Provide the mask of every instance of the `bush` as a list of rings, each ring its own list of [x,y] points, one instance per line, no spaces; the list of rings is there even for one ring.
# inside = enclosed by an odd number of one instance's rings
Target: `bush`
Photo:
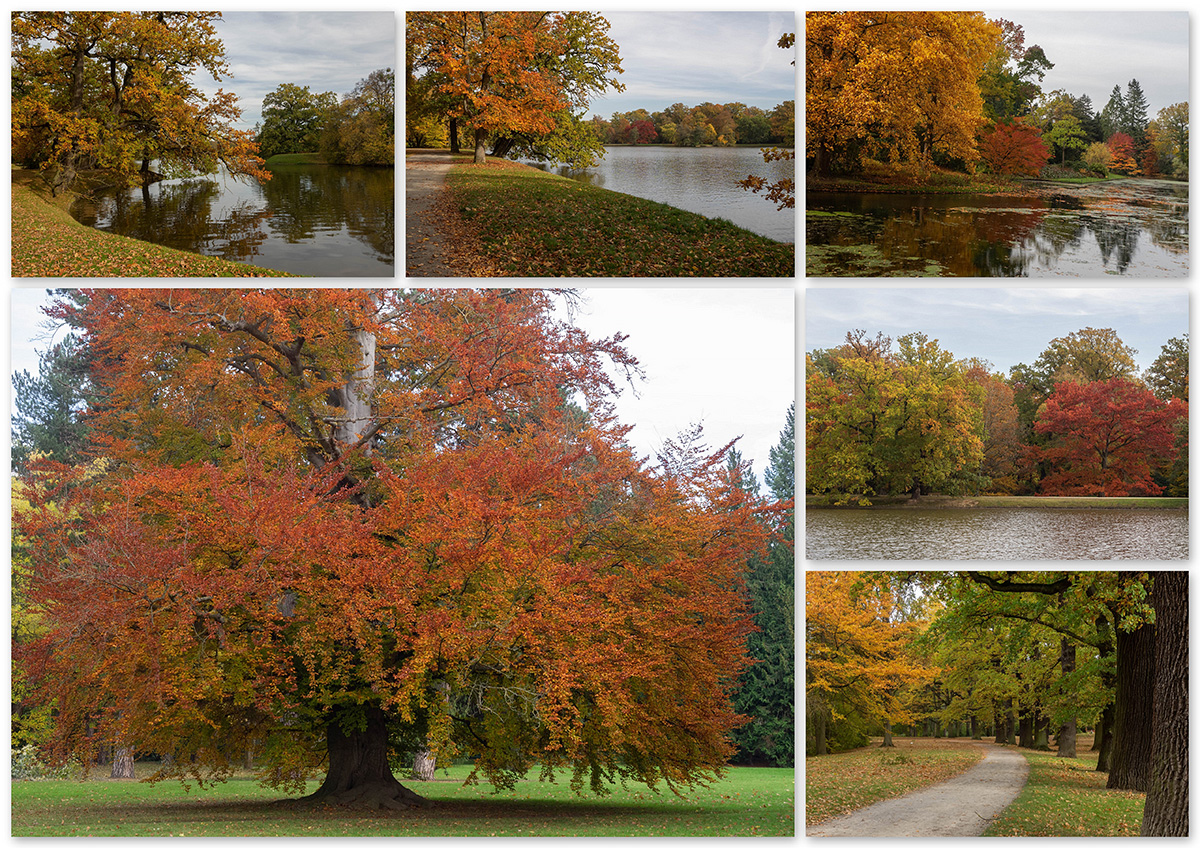
[[[69,767],[65,765],[58,768],[53,768],[45,764],[42,760],[38,748],[31,744],[27,744],[18,749],[12,749],[12,770],[11,777],[15,780],[36,780],[63,779],[68,776]]]

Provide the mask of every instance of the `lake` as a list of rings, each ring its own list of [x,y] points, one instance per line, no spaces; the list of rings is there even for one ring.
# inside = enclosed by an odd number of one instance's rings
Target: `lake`
[[[785,177],[794,178],[794,160],[764,163],[760,146],[723,148],[711,147],[693,148],[664,145],[606,146],[604,157],[596,167],[582,170],[523,160],[527,164],[606,189],[660,202],[708,217],[724,218],[739,226],[777,241],[795,243],[795,209],[778,210],[775,204],[766,200],[764,193],[755,194],[738,186],[737,182],[752,174],[766,177],[771,184]]]
[[[220,175],[162,181],[149,186],[104,192],[93,201],[76,202],[71,214],[82,223],[104,230],[189,251],[301,275],[349,277],[394,277],[395,227],[394,168],[311,165],[269,167],[274,177],[264,185]]]
[[[1063,560],[1087,559],[1179,560],[1189,557],[1188,511],[1176,509],[1066,509],[1035,508],[1007,509],[951,509],[902,507],[863,509],[805,509],[806,557],[811,560],[848,559],[924,560],[928,559]]]
[[[1091,184],[1038,184],[1039,197],[813,192],[806,194],[806,267],[809,276],[949,276],[1048,277],[1113,275],[1151,277],[1188,276],[1188,183],[1129,179]]]

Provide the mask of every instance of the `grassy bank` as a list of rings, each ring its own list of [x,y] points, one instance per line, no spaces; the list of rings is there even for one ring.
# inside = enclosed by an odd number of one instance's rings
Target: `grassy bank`
[[[840,506],[835,506],[826,502],[826,496],[807,495],[805,507],[849,509],[907,507],[942,508],[981,508],[1014,509],[1030,508],[1071,509],[1085,508],[1090,509],[1188,509],[1188,498],[1170,497],[1068,497],[1046,496],[989,496],[959,497],[927,495],[914,502],[908,495],[871,497],[871,506],[863,507],[853,503]]]
[[[590,186],[514,162],[492,159],[486,165],[462,164],[452,168],[448,180],[456,210],[486,260],[508,276],[714,276],[789,277],[795,274],[795,245],[764,238],[721,219],[712,219],[655,202]]]
[[[284,273],[174,249],[93,229],[74,220],[67,211],[77,195],[63,194],[53,197],[36,172],[24,169],[12,169],[12,213],[11,272],[14,277],[237,277],[290,276]]]
[[[982,758],[982,748],[964,743],[928,738],[907,739],[894,737],[895,748],[868,747],[822,757],[807,757],[805,765],[806,794],[805,799],[806,824],[810,826],[886,799],[900,796],[951,778],[967,770]]]
[[[47,836],[328,837],[361,836],[450,837],[533,836],[793,836],[795,787],[793,769],[730,769],[726,778],[711,787],[678,797],[662,786],[657,793],[642,786],[613,787],[612,794],[603,798],[577,796],[568,788],[568,775],[560,775],[558,784],[522,780],[512,793],[495,794],[489,785],[462,786],[470,767],[460,766],[439,772],[434,782],[406,784],[435,803],[428,808],[398,812],[366,812],[337,808],[320,808],[309,811],[285,809],[271,803],[281,797],[243,776],[205,790],[184,791],[177,783],[147,784],[112,780],[12,782],[11,835],[15,837]]]
[[[984,836],[1119,837],[1138,836],[1143,816],[1145,794],[1105,789],[1108,774],[1095,771],[1098,753],[1089,751],[1092,737],[1080,737],[1077,744],[1078,759],[1059,759],[1055,753],[1021,751],[1031,766],[1028,779],[1020,795],[985,832]]]

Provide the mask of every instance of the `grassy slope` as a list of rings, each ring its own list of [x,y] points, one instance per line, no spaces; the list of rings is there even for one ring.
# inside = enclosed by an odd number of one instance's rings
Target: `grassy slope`
[[[720,219],[711,219],[656,202],[594,187],[512,162],[491,159],[486,165],[456,164],[448,178],[457,209],[467,225],[479,235],[485,256],[511,276],[718,276],[789,277],[795,275],[795,245],[772,241]]]
[[[299,153],[277,154],[267,159],[265,163],[267,167],[281,165],[302,165],[329,164],[322,154],[310,152],[308,153]]]
[[[1094,771],[1098,754],[1090,751],[1091,737],[1080,737],[1077,744],[1078,759],[1060,759],[1053,753],[1020,751],[1030,763],[1030,773],[1022,793],[985,832],[984,836],[1139,836],[1146,794],[1105,789],[1107,774]]]
[[[615,787],[608,797],[577,796],[570,791],[565,774],[554,784],[532,780],[520,782],[512,793],[495,794],[489,785],[462,786],[470,768],[456,765],[433,782],[407,784],[436,804],[423,810],[368,813],[337,808],[297,811],[270,804],[281,796],[245,778],[187,793],[176,783],[147,784],[110,780],[13,782],[11,829],[12,836],[328,836],[610,836],[794,836],[795,772],[791,769],[730,769],[726,778],[711,787],[677,797],[664,786],[656,793],[642,786]]]
[[[900,796],[951,778],[967,770],[983,757],[979,747],[930,739],[907,740],[896,737],[896,749],[869,747],[821,757],[809,757],[806,761],[806,825],[812,825],[883,800]]]
[[[11,252],[13,276],[53,277],[230,277],[291,276],[275,271],[178,250],[93,229],[74,220],[67,211],[72,198],[64,195],[52,197],[34,171],[12,169],[12,233]]]

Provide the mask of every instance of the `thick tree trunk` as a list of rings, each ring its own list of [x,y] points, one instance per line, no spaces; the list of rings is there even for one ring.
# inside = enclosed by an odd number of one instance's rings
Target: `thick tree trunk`
[[[393,775],[388,760],[389,752],[386,716],[379,707],[366,707],[364,727],[353,727],[353,720],[347,721],[349,728],[343,726],[343,720],[348,718],[345,709],[334,709],[327,726],[326,737],[329,767],[323,783],[313,794],[291,803],[305,806],[315,803],[325,803],[370,809],[406,809],[428,803],[425,799],[403,786]]]
[[[1076,758],[1076,739],[1077,731],[1076,720],[1073,716],[1065,722],[1059,729],[1057,742],[1058,748],[1057,756],[1065,758]],[[1065,637],[1061,639],[1060,652],[1060,664],[1062,673],[1065,677],[1075,671],[1075,645]]]
[[[1033,747],[1038,750],[1049,750],[1049,725],[1050,721],[1049,716],[1039,712],[1035,713],[1034,722],[1035,737]]]
[[[113,779],[132,779],[135,777],[134,766],[133,749],[129,747],[121,747],[115,748],[110,777]]]
[[[452,154],[457,154],[461,152],[458,128],[458,118],[450,118],[450,134],[451,150]]]
[[[884,726],[884,738],[881,747],[895,747],[892,735],[892,729],[890,719],[885,719]]]
[[[475,146],[473,163],[478,164],[484,164],[486,161],[486,145],[488,134],[488,130],[480,128],[475,129]]]
[[[1101,719],[1101,724],[1103,729],[1096,770],[1097,772],[1110,772],[1114,739],[1113,726],[1113,716],[1114,706],[1110,704],[1104,708]]]
[[[814,716],[814,731],[816,748],[815,752],[817,756],[822,756],[828,754],[826,732],[826,717],[824,711],[819,709]]]
[[[1154,729],[1151,753],[1151,771],[1141,831],[1141,836],[1166,836],[1185,837],[1189,835],[1188,720],[1188,572],[1161,572],[1156,574],[1151,598],[1156,611],[1156,674],[1154,684]]]
[[[1117,631],[1117,677],[1113,732],[1114,743],[1107,788],[1146,792],[1149,782],[1150,760],[1153,720],[1153,698],[1155,674],[1155,633],[1153,624],[1145,624],[1130,633]]]
[[[415,778],[422,781],[433,781],[436,769],[436,758],[429,749],[422,749],[415,754],[414,759],[413,773]]]
[[[1033,719],[1028,710],[1023,710],[1020,715],[1019,724],[1019,746],[1023,748],[1033,748]]]
[[[969,721],[971,738],[975,740],[979,740],[982,738],[980,729],[976,715],[971,715]]]

